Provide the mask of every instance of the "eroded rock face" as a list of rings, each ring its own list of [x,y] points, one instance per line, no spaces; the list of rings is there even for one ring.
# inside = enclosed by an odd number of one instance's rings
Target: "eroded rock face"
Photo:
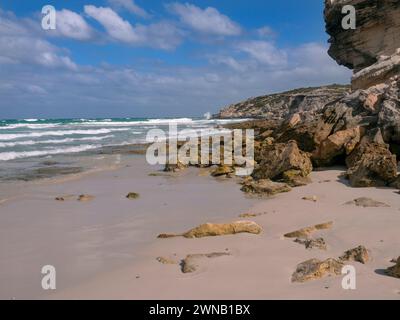
[[[357,71],[370,66],[378,61],[379,56],[389,56],[393,54],[399,46],[400,42],[400,3],[396,0],[385,0],[381,1],[371,0],[325,0],[325,12],[326,32],[331,36],[330,41],[331,45],[328,54],[340,64]],[[343,17],[342,11],[343,5],[353,5],[356,9],[357,22],[355,30],[344,30],[341,25]]]
[[[320,166],[324,165],[328,165],[332,164],[337,156],[344,154],[349,155],[360,141],[362,134],[362,130],[359,126],[349,129],[338,131],[331,135],[325,140],[320,144],[314,152],[312,157],[314,162],[318,163]]]
[[[209,223],[201,225],[182,234],[160,234],[157,238],[170,238],[175,237],[182,236],[186,238],[200,238],[213,236],[234,235],[232,234],[244,233],[259,234],[262,232],[262,228],[256,223],[252,221],[238,221],[233,223],[223,224],[217,224]]]
[[[293,273],[291,281],[294,282],[304,282],[312,280],[316,280],[329,275],[340,275],[342,269],[344,265],[343,263],[334,259],[330,258],[324,261],[321,261],[317,259],[311,259],[301,263],[297,266],[296,271]]]
[[[381,144],[368,142],[359,145],[350,155],[346,160],[346,163],[348,167],[347,175],[350,181],[351,186],[356,187],[365,187],[384,186],[389,184],[397,178],[397,165],[396,156],[391,153],[387,146]]]

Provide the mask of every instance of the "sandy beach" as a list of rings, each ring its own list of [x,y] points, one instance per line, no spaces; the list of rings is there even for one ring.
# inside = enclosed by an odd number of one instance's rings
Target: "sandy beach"
[[[143,156],[124,157],[120,168],[62,180],[53,180],[27,184],[22,188],[16,184],[1,185],[2,194],[13,192],[16,197],[0,204],[0,248],[1,281],[0,298],[5,299],[281,299],[400,299],[400,281],[386,275],[382,271],[392,265],[391,260],[398,256],[398,226],[400,222],[400,195],[392,188],[351,188],[340,176],[344,168],[335,168],[311,173],[312,183],[273,197],[254,198],[242,193],[237,179],[211,178],[207,169],[190,168],[178,173],[160,173],[160,169],[146,164]],[[330,276],[304,283],[291,283],[291,276],[299,263],[312,258],[322,259],[339,257],[345,251],[363,244],[370,252],[371,260],[365,264],[352,261],[357,273],[357,290],[343,290],[341,284],[343,275]],[[252,220],[263,228],[262,234],[242,234],[194,239],[180,237],[169,239],[156,239],[159,233],[181,233],[203,223],[228,223],[240,220]],[[309,249],[283,236],[289,232],[328,221],[333,221],[332,229],[319,231],[313,236],[322,236],[327,245],[327,250]],[[201,259],[199,268],[195,272],[183,274],[179,263],[189,254],[206,254],[224,251],[230,255]],[[49,264],[55,266],[57,271],[57,290],[45,292],[41,287],[41,267]],[[344,203],[360,197],[368,197],[384,203],[389,207],[364,208]],[[79,202],[74,198],[56,202],[56,196],[90,194],[95,198],[88,202]],[[130,192],[140,193],[139,199],[129,200],[124,197]],[[164,264],[157,261],[158,256],[168,259],[177,264]],[[308,196],[316,196],[316,202],[301,199]],[[255,217],[239,218],[243,213],[251,213]]]

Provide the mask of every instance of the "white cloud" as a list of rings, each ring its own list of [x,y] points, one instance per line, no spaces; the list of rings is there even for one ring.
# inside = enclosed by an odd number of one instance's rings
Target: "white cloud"
[[[123,19],[114,11],[111,8],[97,7],[90,5],[84,6],[85,14],[87,14],[99,22],[105,29],[108,34],[112,39],[132,45],[153,47],[167,50],[172,49],[179,45],[181,43],[182,33],[177,27],[170,23],[163,21],[148,25],[139,24],[135,26],[132,26],[129,21]]]
[[[57,21],[57,32],[62,36],[78,40],[87,40],[91,38],[93,34],[93,30],[86,22],[83,17],[76,13],[67,9],[63,9],[57,12],[57,17],[56,15]]]
[[[255,59],[259,62],[271,66],[281,66],[287,64],[287,53],[283,50],[279,49],[271,43],[266,41],[247,41],[239,44],[238,47],[239,50],[245,52]]]
[[[179,16],[182,22],[196,31],[207,34],[225,36],[233,36],[241,34],[241,29],[239,25],[231,20],[228,16],[222,14],[216,9],[212,7],[208,7],[204,10],[194,5],[188,3],[184,4],[174,3],[167,6],[171,11]]]
[[[150,16],[145,9],[142,8],[136,4],[134,0],[109,0],[109,4],[110,3],[115,6],[123,8],[134,14],[143,18],[149,18]]]
[[[11,64],[15,65],[22,64],[32,64],[52,68],[65,68],[71,70],[77,70],[77,66],[63,51],[63,50],[53,45],[49,42],[41,38],[30,30],[24,23],[16,19],[15,16],[5,13],[0,10],[0,64]]]
[[[124,20],[114,11],[110,8],[106,7],[96,7],[92,5],[85,5],[84,8],[85,13],[91,17],[99,22],[106,30],[109,35],[113,38],[120,41],[129,43],[141,41],[140,37],[136,33],[131,25],[128,21]]]

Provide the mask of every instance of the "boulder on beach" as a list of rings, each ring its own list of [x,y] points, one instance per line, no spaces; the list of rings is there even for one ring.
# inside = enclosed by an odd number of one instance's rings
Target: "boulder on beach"
[[[298,282],[302,283],[307,281],[319,279],[326,276],[331,275],[340,275],[342,269],[344,265],[343,263],[337,260],[329,258],[323,261],[316,259],[311,259],[301,263],[297,265],[296,270],[292,275],[291,282]]]
[[[363,246],[361,245],[357,247],[349,250],[348,250],[341,256],[338,258],[342,261],[355,261],[359,262],[363,264],[367,263],[370,259],[370,256],[368,250]]]
[[[362,143],[346,158],[346,163],[348,167],[347,175],[349,179],[351,186],[356,187],[363,187],[386,186],[397,178],[397,163],[396,158],[384,144],[373,143],[365,142],[367,143]]]
[[[333,225],[333,224],[332,220],[331,222],[327,222],[304,228],[285,234],[284,237],[289,238],[302,238],[302,239],[306,238],[306,239],[313,233],[317,231],[322,230],[331,229]]]
[[[312,172],[312,164],[308,155],[299,149],[296,141],[290,141],[287,143],[280,143],[269,145],[262,149],[256,160],[259,164],[255,169],[252,175],[253,178],[257,180],[264,179],[273,179],[271,180],[281,179],[283,174],[288,171],[297,172],[297,176],[306,177]]]
[[[262,228],[256,223],[251,221],[239,221],[231,223],[223,224],[218,224],[208,223],[201,225],[182,234],[160,234],[157,238],[168,238],[182,236],[186,238],[200,238],[214,236],[232,235],[240,233],[260,234],[262,232]]]

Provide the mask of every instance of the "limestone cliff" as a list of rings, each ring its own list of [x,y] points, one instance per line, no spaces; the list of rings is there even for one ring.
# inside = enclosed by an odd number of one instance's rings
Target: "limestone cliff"
[[[373,85],[384,82],[400,72],[400,53],[398,49],[400,46],[400,1],[396,0],[325,0],[325,9],[324,13],[326,25],[326,31],[330,36],[330,46],[328,54],[340,64],[354,70],[354,75],[352,81],[352,89],[365,89]],[[344,5],[351,5],[355,7],[356,11],[356,29],[345,30],[342,26],[342,20],[345,15],[341,12]]]
[[[305,88],[252,98],[242,102],[228,106],[213,117],[218,118],[257,118],[280,119],[284,119],[291,115],[296,113],[301,115],[303,119],[309,118],[319,111],[328,103],[344,97],[350,90],[350,86],[335,85],[319,87]]]

